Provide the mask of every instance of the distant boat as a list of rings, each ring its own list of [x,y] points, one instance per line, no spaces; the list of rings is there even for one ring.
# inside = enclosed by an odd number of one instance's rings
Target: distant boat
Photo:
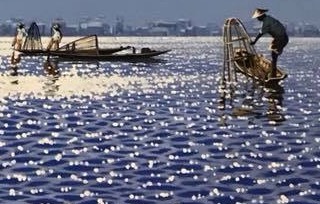
[[[18,50],[22,56],[33,56],[42,55],[52,57],[57,57],[66,60],[95,60],[99,61],[103,60],[108,61],[137,61],[148,59],[168,52],[171,50],[166,50],[160,51],[152,50],[148,48],[142,48],[140,53],[136,53],[135,48],[130,46],[123,47],[123,46],[112,48],[99,48],[98,39],[97,35],[92,35],[80,38],[74,41],[68,43],[64,45],[57,50],[44,50],[42,47],[41,38],[36,23],[33,23],[30,27],[28,31],[28,35],[22,49]],[[132,49],[132,52],[128,53],[120,54],[114,54],[128,49]]]
[[[86,52],[69,53],[61,52],[50,52],[50,55],[54,57],[58,57],[60,61],[64,61],[62,60],[69,61],[129,61],[129,62],[149,60],[149,59],[159,55],[164,54],[170,51],[170,50],[159,51],[151,50],[147,52],[133,53],[113,54],[88,53]]]
[[[56,51],[49,51],[48,55],[56,57],[60,59],[68,60],[93,61],[91,60],[104,61],[131,61],[148,59],[168,52],[171,50],[158,51],[147,48],[142,48],[140,52],[138,53],[135,52],[135,48],[131,47],[131,46],[107,49],[98,49],[98,43],[97,36],[93,35],[92,36],[84,37],[69,43],[63,46]],[[123,50],[132,49],[132,52],[119,54],[117,52],[123,51]]]
[[[17,51],[22,53],[22,57],[23,56],[50,55],[54,55],[56,56],[70,54],[93,54],[93,53],[101,55],[108,55],[125,50],[132,48],[129,46],[123,47],[123,46],[112,48],[99,48],[98,44],[97,36],[95,35],[91,35],[89,36],[83,37],[69,43],[61,47],[57,50],[47,50],[40,48],[33,48],[23,47],[23,49]]]

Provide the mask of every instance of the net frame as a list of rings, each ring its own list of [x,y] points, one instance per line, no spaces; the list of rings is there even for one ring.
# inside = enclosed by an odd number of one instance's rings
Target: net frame
[[[43,46],[41,40],[41,36],[38,25],[34,22],[32,22],[28,30],[26,38],[23,44],[22,50],[42,50],[43,48]]]
[[[62,46],[57,50],[59,51],[63,51],[73,53],[89,53],[98,54],[99,52],[98,40],[97,35],[92,35],[84,37],[81,38],[66,44]]]

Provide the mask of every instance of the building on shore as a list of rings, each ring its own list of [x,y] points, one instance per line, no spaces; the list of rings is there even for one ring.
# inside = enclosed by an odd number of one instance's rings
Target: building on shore
[[[192,21],[188,19],[179,19],[176,21],[171,22],[160,20],[147,23],[145,26],[140,26],[136,27],[132,25],[126,25],[123,17],[117,17],[115,22],[112,24],[108,24],[106,19],[102,16],[95,18],[85,17],[81,18],[78,22],[70,24],[66,22],[63,18],[57,18],[48,24],[40,22],[37,22],[41,36],[46,36],[51,35],[51,27],[55,24],[59,24],[64,36],[82,36],[95,34],[101,36],[221,36],[222,32],[222,26],[214,23],[209,23],[203,26],[193,25]],[[307,23],[285,23],[289,36],[306,37],[320,37],[320,31],[317,25]],[[15,33],[17,24],[21,22],[25,23],[27,30],[32,21],[29,22],[19,18],[12,18],[3,22],[0,21],[0,36],[13,36]],[[255,36],[259,31],[262,24],[252,19],[248,20],[243,22],[250,36]]]

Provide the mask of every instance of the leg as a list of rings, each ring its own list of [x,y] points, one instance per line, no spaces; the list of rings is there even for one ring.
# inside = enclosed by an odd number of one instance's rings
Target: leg
[[[15,36],[14,39],[12,43],[12,46],[15,50],[17,39]]]
[[[51,50],[56,50],[56,42],[54,40],[52,46]]]
[[[55,44],[57,44],[55,46],[55,50],[58,50],[59,48],[59,41],[57,40]]]
[[[21,50],[22,46],[22,40],[17,40],[16,43],[16,48],[17,50]]]
[[[272,60],[272,64],[271,77],[276,77],[277,69],[277,64],[278,54],[274,51],[271,52]]]
[[[11,64],[13,64],[11,65],[16,64],[15,61],[15,52],[14,50],[11,56]]]
[[[47,47],[47,50],[50,51],[53,44],[53,40],[51,39]]]
[[[53,50],[57,50],[59,47],[59,42],[55,40],[53,43]]]

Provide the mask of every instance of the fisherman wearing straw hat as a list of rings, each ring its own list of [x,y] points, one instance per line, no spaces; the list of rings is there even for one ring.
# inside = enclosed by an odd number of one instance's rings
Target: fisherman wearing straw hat
[[[254,41],[250,42],[253,46],[259,39],[261,37],[265,34],[270,34],[273,38],[270,47],[272,59],[272,70],[269,77],[276,77],[277,63],[278,56],[281,55],[284,48],[287,44],[289,40],[286,30],[286,29],[283,24],[276,19],[271,16],[267,15],[266,16],[267,9],[263,9],[257,8],[254,12],[252,18],[256,18],[258,20],[262,22],[262,27],[260,31],[256,37]]]

